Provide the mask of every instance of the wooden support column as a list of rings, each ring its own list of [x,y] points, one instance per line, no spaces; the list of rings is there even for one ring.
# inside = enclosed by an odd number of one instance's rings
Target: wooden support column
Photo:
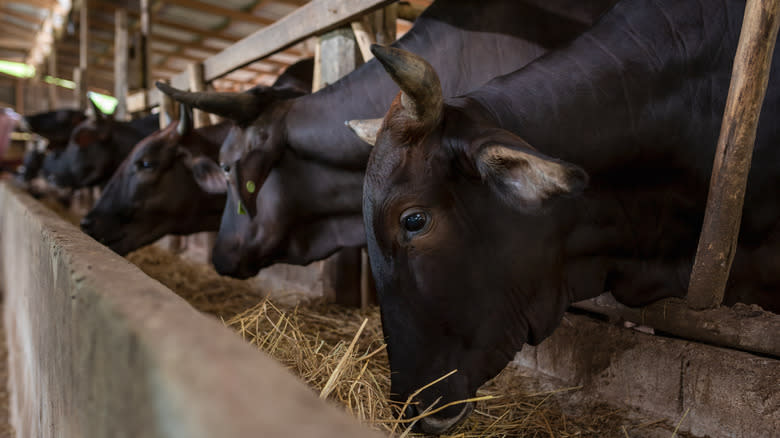
[[[129,52],[129,40],[128,29],[127,10],[123,9],[116,9],[115,15],[114,78],[114,96],[117,100],[117,104],[114,116],[116,120],[124,121],[128,119],[127,102],[128,90]]]
[[[750,168],[758,121],[768,81],[772,57],[780,23],[780,0],[748,0],[738,47],[734,62],[730,87],[716,152],[702,231],[688,289],[688,303],[691,308],[700,309],[715,307],[721,304],[734,255],[736,250],[747,178]]]
[[[346,26],[327,33],[319,37],[315,53],[315,67],[312,91],[316,91],[336,81],[356,68],[363,62],[353,32],[350,27]],[[326,293],[332,297],[336,303],[356,307],[361,306],[361,269],[362,265],[361,250],[357,248],[345,248],[326,260],[323,272],[325,276]]]
[[[398,17],[398,4],[394,3],[373,13],[365,15],[358,21],[352,22],[351,25],[360,49],[364,63],[373,58],[373,54],[370,51],[370,45],[373,44],[389,45],[396,40],[396,20]]]
[[[206,84],[204,78],[204,72],[202,63],[190,63],[187,67],[187,71],[190,91],[199,92],[206,91]],[[202,245],[205,249],[206,259],[206,263],[211,263],[213,249],[215,245],[217,236],[217,232],[203,232],[190,237],[191,242],[190,246],[198,246]],[[207,113],[193,108],[193,125],[195,129],[207,126],[211,124],[211,119]]]
[[[177,108],[178,106],[170,96],[162,94],[160,103],[159,122],[161,130],[168,126],[168,116],[170,116],[171,121],[175,120],[177,116]],[[186,242],[181,236],[167,235],[160,240],[162,246],[172,252],[176,253],[180,253],[186,250]]]
[[[190,91],[197,92],[201,92],[206,91],[206,86],[204,78],[204,74],[203,65],[199,63],[190,63],[187,67],[187,72],[189,80],[189,85]],[[211,123],[208,113],[204,112],[200,110],[194,109],[193,114],[194,128],[198,128],[210,125]]]
[[[151,54],[150,43],[151,29],[150,6],[150,0],[140,0],[140,8],[141,14],[140,18],[141,32],[138,49],[140,56],[141,78],[140,85],[142,89],[147,90],[152,86],[151,73]]]
[[[24,89],[24,85],[25,79],[16,79],[15,84],[15,111],[20,114],[25,115]]]
[[[54,78],[58,77],[57,74],[57,53],[56,44],[52,44],[50,53],[48,57],[48,64],[47,69],[48,75]],[[48,93],[49,110],[53,110],[59,107],[59,102],[57,94],[57,85],[53,83],[49,83],[47,87]]]
[[[88,108],[87,96],[88,84],[87,86],[88,78],[89,34],[89,25],[87,0],[81,0],[79,25],[80,33],[79,66],[78,81],[76,81],[76,90],[75,88],[76,98],[80,109],[85,110]],[[74,71],[74,82],[76,75]]]

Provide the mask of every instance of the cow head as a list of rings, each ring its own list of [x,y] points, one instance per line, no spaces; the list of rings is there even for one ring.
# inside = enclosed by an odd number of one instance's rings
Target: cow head
[[[60,150],[66,147],[71,133],[76,126],[87,118],[83,111],[62,109],[32,115],[23,118],[29,130],[47,139],[49,143],[47,148],[50,150]]]
[[[115,121],[110,117],[102,113],[98,107],[90,100],[93,109],[94,115],[78,125],[72,132],[66,149],[61,158],[65,164],[58,166],[54,174],[56,182],[61,185],[68,183],[76,188],[94,185],[106,181],[116,167],[118,153],[115,138]]]
[[[526,342],[536,343],[549,334],[558,322],[567,304],[559,270],[563,242],[555,237],[565,231],[565,225],[553,217],[560,205],[583,190],[588,178],[583,169],[543,155],[515,135],[499,129],[468,109],[444,104],[437,75],[425,60],[402,50],[375,46],[372,51],[403,90],[392,104],[377,134],[362,124],[361,138],[377,137],[365,178],[363,209],[368,250],[377,287],[392,376],[392,397],[403,402],[416,390],[455,369],[457,373],[421,392],[406,416],[413,416],[435,403],[434,407],[472,397],[480,386],[498,373]],[[418,422],[424,432],[441,433],[467,416],[471,407],[459,403]]]
[[[240,93],[216,92],[186,92],[157,82],[158,89],[178,101],[231,120],[234,124],[222,145],[220,152],[220,163],[229,183],[228,197],[212,259],[218,273],[242,278],[254,275],[263,267],[278,261],[303,264],[320,255],[314,248],[320,247],[315,242],[302,248],[302,241],[290,235],[289,231],[294,225],[288,219],[296,208],[300,208],[299,199],[290,191],[304,192],[304,180],[311,181],[312,175],[300,169],[305,164],[287,151],[287,136],[285,120],[291,99],[306,94],[305,90],[287,85],[267,87],[259,86]],[[306,225],[304,234],[312,232],[309,227],[329,227],[314,220]],[[295,181],[288,180],[293,173],[299,176]],[[295,167],[294,172],[279,169]]]
[[[84,231],[122,255],[148,244],[167,234],[190,234],[195,232],[216,230],[224,202],[225,183],[221,171],[207,154],[215,155],[216,149],[214,145],[209,146],[206,139],[193,130],[189,110],[182,108],[181,119],[170,124],[165,128],[145,138],[137,144],[109,181],[97,203],[80,223]]]

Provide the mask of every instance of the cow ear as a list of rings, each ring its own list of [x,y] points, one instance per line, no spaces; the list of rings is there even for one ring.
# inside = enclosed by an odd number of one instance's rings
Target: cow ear
[[[377,135],[383,121],[382,117],[377,119],[349,120],[344,123],[362,140],[372,146],[376,144]]]
[[[188,154],[184,161],[192,171],[194,178],[200,187],[206,192],[212,194],[225,194],[227,191],[227,182],[224,174],[220,167],[211,159],[203,156],[193,157]]]
[[[509,205],[520,210],[531,210],[539,207],[546,201],[561,196],[573,196],[582,192],[588,182],[588,176],[583,168],[533,152],[520,150],[500,145],[490,145],[480,151],[476,161],[477,168],[482,178],[501,199]]]

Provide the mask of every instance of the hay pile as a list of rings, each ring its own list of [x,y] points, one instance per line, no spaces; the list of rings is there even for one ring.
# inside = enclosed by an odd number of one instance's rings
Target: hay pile
[[[421,436],[410,432],[410,423],[398,421],[398,409],[388,399],[390,380],[378,309],[374,308],[364,312],[357,309],[347,309],[317,301],[286,309],[266,300],[226,321],[227,325],[238,332],[246,341],[274,357],[318,392],[320,396],[344,405],[345,409],[365,424],[394,436]],[[457,438],[498,437],[648,436],[649,429],[657,427],[669,428],[659,422],[628,421],[622,416],[624,412],[604,405],[589,406],[582,415],[570,417],[563,413],[557,401],[562,397],[568,398],[580,388],[560,388],[535,391],[527,386],[527,379],[519,378],[515,369],[510,367],[479,390],[477,395],[483,397],[470,417],[448,435]],[[660,435],[668,437],[672,433],[665,432]]]

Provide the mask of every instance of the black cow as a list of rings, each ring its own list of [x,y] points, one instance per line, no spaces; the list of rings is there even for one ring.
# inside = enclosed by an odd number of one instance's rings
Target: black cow
[[[228,121],[194,130],[189,118],[190,111],[182,105],[180,120],[142,140],[127,157],[109,181],[97,203],[81,222],[82,229],[97,240],[103,242],[116,252],[123,255],[154,241],[167,234],[183,235],[204,231],[217,231],[225,204],[226,180],[219,170],[213,171],[220,147],[233,123]],[[313,60],[309,58],[290,65],[270,87],[299,95],[310,93],[313,73]]]
[[[371,61],[341,80],[315,94],[290,100],[266,93],[218,94],[180,92],[164,85],[157,86],[178,100],[238,121],[237,126],[228,137],[221,152],[222,163],[231,173],[228,201],[213,256],[214,264],[220,273],[238,277],[254,276],[261,268],[277,262],[306,264],[326,257],[342,247],[364,246],[366,237],[362,228],[361,186],[369,150],[343,126],[343,121],[356,117],[380,117],[397,91],[397,86],[381,73],[381,66],[375,61]],[[577,21],[545,10],[547,6],[581,6],[581,2],[567,0],[532,3],[512,0],[492,0],[477,2],[458,0],[434,3],[418,18],[413,28],[395,45],[428,56],[442,73],[443,91],[449,95],[460,94],[482,84],[496,75],[509,72],[540,56],[550,48],[563,44],[588,28],[596,13],[586,9],[586,22]],[[604,0],[587,5],[599,4],[602,10],[612,4],[613,0]],[[251,232],[238,235],[233,230],[244,227]]]
[[[152,115],[128,122],[116,121],[111,117],[103,114],[97,106],[92,103],[95,116],[80,123],[72,132],[66,149],[60,154],[52,164],[52,174],[57,185],[78,188],[105,184],[136,143],[159,129],[159,116]]]
[[[210,179],[194,178],[204,161],[217,159],[219,148],[230,127],[230,121],[193,130],[189,110],[182,108],[181,119],[172,123],[164,129],[144,138],[125,159],[109,181],[95,205],[81,221],[81,229],[122,256],[168,234],[185,235],[203,231],[213,231],[218,228],[225,201],[225,182],[223,177]]]
[[[67,109],[61,109],[36,114],[24,117],[23,124],[30,131],[46,139],[48,143],[44,151],[34,149],[27,152],[24,157],[22,167],[19,171],[19,177],[21,181],[28,182],[40,174],[46,178],[56,167],[56,159],[66,147],[71,133],[76,126],[87,118],[83,111]]]
[[[624,305],[641,306],[663,297],[685,295],[701,226],[711,169],[745,5],[741,0],[624,0],[607,13],[592,29],[561,50],[554,51],[516,72],[496,79],[463,97],[444,99],[434,69],[418,57],[400,50],[377,48],[373,51],[404,91],[394,101],[384,119],[369,162],[364,186],[364,214],[369,256],[377,287],[392,376],[392,394],[401,402],[417,389],[456,368],[458,373],[421,393],[408,415],[414,415],[439,399],[438,406],[470,397],[487,380],[496,375],[525,343],[538,344],[554,330],[569,304],[610,290]],[[747,301],[780,311],[780,254],[777,237],[780,214],[780,124],[776,123],[780,106],[780,84],[775,80],[780,57],[775,56],[747,189],[740,239],[728,288],[728,302]],[[472,407],[457,404],[419,422],[422,430],[438,434],[467,416]]]

